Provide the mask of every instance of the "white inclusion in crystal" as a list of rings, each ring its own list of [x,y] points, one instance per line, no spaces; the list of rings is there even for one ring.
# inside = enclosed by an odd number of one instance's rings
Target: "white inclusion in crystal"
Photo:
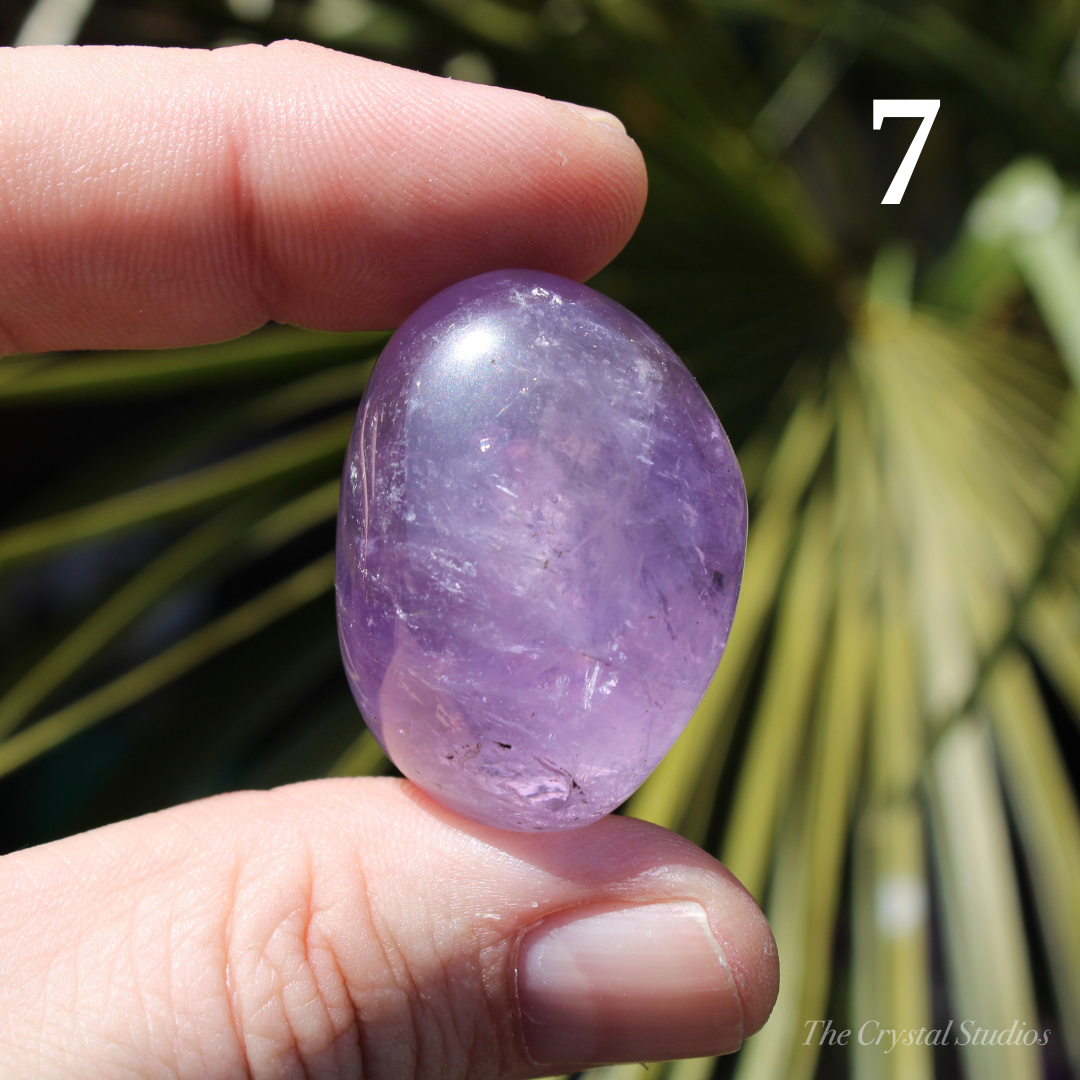
[[[643,388],[658,386],[662,381],[663,377],[662,373],[650,360],[639,356],[634,363],[635,371],[639,385]]]
[[[595,691],[600,667],[600,662],[595,662],[592,667],[591,671],[586,680],[582,701],[582,708],[587,711],[590,707],[592,698]]]
[[[573,791],[573,779],[567,774],[561,771],[553,773],[549,771],[546,776],[531,776],[505,780],[504,786],[529,803],[545,805],[549,805],[553,808],[566,805]],[[544,767],[542,761],[537,763]]]
[[[493,442],[492,438],[483,438],[479,444],[479,448],[481,452],[485,453],[491,449]]]
[[[558,698],[564,696],[569,685],[570,680],[568,675],[563,674],[557,677],[555,684]]]

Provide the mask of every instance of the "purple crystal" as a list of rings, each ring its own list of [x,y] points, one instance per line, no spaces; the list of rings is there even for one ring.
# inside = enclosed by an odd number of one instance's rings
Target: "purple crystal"
[[[706,397],[673,351],[631,312],[584,285],[536,271],[498,271],[444,289],[410,316],[386,346],[363,399],[345,463],[338,534],[337,599],[342,654],[354,695],[373,733],[400,770],[444,805],[487,824],[522,831],[583,826],[614,809],[641,784],[679,735],[710,682],[730,630],[741,578],[747,519],[744,488],[734,453]]]

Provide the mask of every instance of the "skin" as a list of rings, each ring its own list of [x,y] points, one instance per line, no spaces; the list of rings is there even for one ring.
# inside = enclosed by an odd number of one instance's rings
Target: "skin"
[[[0,50],[0,142],[5,167],[0,171],[0,346],[4,351],[175,346],[234,337],[272,320],[331,330],[380,329],[396,325],[426,298],[463,277],[507,266],[533,267],[584,280],[610,261],[634,231],[645,201],[646,178],[639,150],[618,128],[537,96],[432,77],[297,42],[209,51],[46,47]]]
[[[557,1071],[529,1060],[521,1029],[514,970],[521,935],[547,915],[654,901],[697,901],[730,967],[746,1036],[765,1023],[779,980],[773,938],[753,900],[721,865],[677,835],[633,819],[612,817],[574,832],[527,835],[487,829],[442,809],[405,781],[328,779],[266,792],[238,793],[183,806],[0,858],[0,1077],[215,1077],[515,1078]],[[630,237],[643,208],[647,181],[639,151],[614,119],[522,93],[433,78],[297,43],[213,51],[27,48],[0,53],[0,351],[171,346],[228,338],[274,319],[328,330],[391,327],[438,289],[475,273],[506,266],[533,267],[584,280],[610,260]]]

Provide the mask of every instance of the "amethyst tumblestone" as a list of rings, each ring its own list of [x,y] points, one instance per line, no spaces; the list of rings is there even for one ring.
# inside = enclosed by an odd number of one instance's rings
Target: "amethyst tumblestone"
[[[674,352],[634,314],[586,286],[537,271],[496,271],[453,285],[422,305],[395,333],[376,366],[359,411],[344,467],[337,548],[337,603],[341,646],[350,685],[370,729],[399,769],[442,804],[488,825],[517,830],[551,830],[587,825],[618,806],[645,780],[683,729],[714,675],[732,624],[744,560],[747,514],[744,488],[735,455],[707,398]]]

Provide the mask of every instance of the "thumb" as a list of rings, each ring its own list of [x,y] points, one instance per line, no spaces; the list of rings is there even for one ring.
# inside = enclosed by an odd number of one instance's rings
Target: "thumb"
[[[445,811],[405,781],[333,780],[206,800],[0,858],[0,1018],[0,1074],[30,1077],[225,1077],[483,1078],[539,1076],[599,1063],[664,1059],[729,1052],[764,1023],[778,988],[775,948],[767,924],[750,897],[716,861],[676,835],[634,819],[610,817],[584,829],[550,834],[517,834],[481,827]]]

